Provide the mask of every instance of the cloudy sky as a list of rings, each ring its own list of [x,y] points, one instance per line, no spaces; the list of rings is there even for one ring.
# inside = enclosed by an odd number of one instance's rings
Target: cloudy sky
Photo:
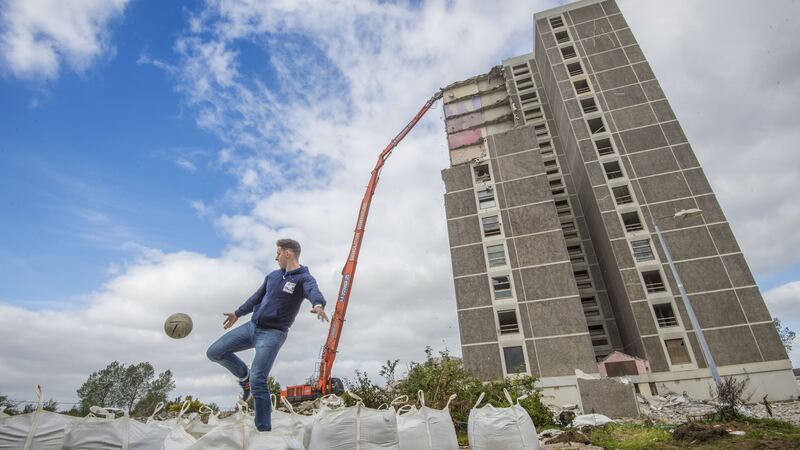
[[[329,299],[335,296],[361,196],[376,155],[438,87],[488,70],[502,59],[532,51],[532,13],[557,5],[555,1],[478,2],[257,1],[149,2],[138,0],[1,0],[0,11],[0,343],[0,392],[16,399],[31,399],[35,383],[43,384],[47,396],[68,403],[88,374],[116,359],[127,364],[146,360],[175,373],[178,394],[190,393],[228,407],[236,396],[235,380],[205,358],[205,348],[222,333],[222,312],[234,309],[257,288],[264,272],[273,269],[274,240],[290,235],[304,243],[303,258]],[[800,235],[794,228],[800,221],[800,170],[795,153],[800,134],[795,118],[800,90],[799,5],[790,0],[770,2],[769,15],[754,2],[620,0],[620,5],[684,127],[722,203],[774,315],[800,330]],[[386,359],[421,360],[426,345],[460,353],[439,171],[448,164],[441,106],[437,104],[386,164],[372,210],[334,374],[351,378],[356,367],[374,374]],[[302,310],[272,372],[282,385],[303,382],[311,373],[328,329]],[[196,328],[188,338],[176,342],[163,335],[162,322],[173,311],[191,314]],[[791,357],[800,366],[800,348]]]

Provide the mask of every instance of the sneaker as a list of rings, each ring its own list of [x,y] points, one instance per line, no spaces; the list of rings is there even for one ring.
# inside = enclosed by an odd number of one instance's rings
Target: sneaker
[[[239,383],[242,388],[242,400],[249,403],[252,398],[250,387],[249,377],[248,379]]]

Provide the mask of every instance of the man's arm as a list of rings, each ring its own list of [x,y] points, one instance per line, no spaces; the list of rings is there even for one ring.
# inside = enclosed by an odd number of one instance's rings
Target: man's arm
[[[313,307],[310,312],[317,315],[318,319],[322,321],[328,321],[328,317],[324,310],[326,303],[324,297],[319,289],[316,281],[313,276],[308,275],[304,281],[303,288],[305,297],[312,303]]]
[[[261,302],[265,294],[266,290],[266,276],[264,281],[257,291],[246,300],[240,307],[236,309],[235,314],[238,317],[248,314],[252,312],[255,306]]]

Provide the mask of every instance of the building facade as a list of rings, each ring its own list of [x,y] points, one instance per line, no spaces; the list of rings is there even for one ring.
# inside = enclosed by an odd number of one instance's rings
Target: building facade
[[[445,203],[464,364],[475,375],[487,380],[523,373],[539,376],[547,399],[556,402],[576,400],[575,370],[598,374],[598,362],[616,350],[646,360],[649,372],[632,376],[643,395],[661,391],[686,392],[700,398],[709,397],[709,371],[654,230],[659,225],[721,375],[746,374],[754,391],[775,400],[798,396],[787,355],[762,297],[728,223],[684,133],[615,1],[586,0],[535,14],[534,52],[507,60],[489,72],[448,86],[443,97],[450,166],[442,172],[445,188]],[[702,216],[686,219],[675,218],[675,211],[700,208]]]

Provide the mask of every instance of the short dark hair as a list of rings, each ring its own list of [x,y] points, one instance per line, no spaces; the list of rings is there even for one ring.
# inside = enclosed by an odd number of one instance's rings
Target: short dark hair
[[[301,250],[301,245],[295,240],[288,238],[283,238],[285,239],[280,239],[276,241],[276,246],[282,249],[292,251],[295,255],[299,257]]]

